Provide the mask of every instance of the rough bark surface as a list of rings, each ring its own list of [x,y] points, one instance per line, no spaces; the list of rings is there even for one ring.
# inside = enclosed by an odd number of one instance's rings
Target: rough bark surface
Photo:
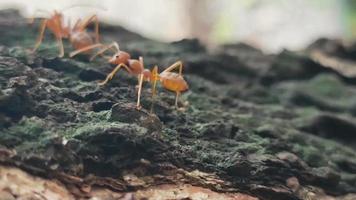
[[[210,53],[196,40],[184,40],[168,44],[149,40],[121,28],[107,25],[101,25],[102,39],[107,43],[118,40],[121,48],[131,52],[133,57],[143,56],[147,69],[157,64],[161,70],[178,60],[183,60],[185,77],[191,89],[183,95],[179,106],[186,106],[186,112],[176,111],[172,106],[174,102],[174,94],[160,88],[151,114],[150,84],[145,84],[142,97],[143,109],[139,111],[135,109],[136,91],[136,79],[121,71],[108,85],[101,87],[97,84],[113,68],[102,58],[90,63],[84,55],[74,59],[57,57],[58,51],[52,36],[48,33],[41,48],[34,54],[29,53],[38,33],[37,25],[31,26],[13,10],[0,11],[0,163],[0,199],[53,199],[59,195],[67,195],[59,199],[85,198],[114,199],[158,199],[157,194],[163,199],[231,199],[245,200],[334,199],[347,200],[356,199],[356,134],[356,77],[352,74],[356,69],[356,46],[345,47],[338,41],[321,39],[302,52],[284,51],[277,55],[266,55],[258,50],[243,44],[224,45],[218,52]],[[72,51],[70,44],[65,44],[66,52]],[[30,187],[35,181],[40,188]]]

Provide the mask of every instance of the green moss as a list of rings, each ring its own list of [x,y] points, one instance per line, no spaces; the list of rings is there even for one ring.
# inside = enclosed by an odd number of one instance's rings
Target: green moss
[[[291,151],[297,155],[309,165],[313,167],[317,167],[328,166],[332,167],[335,171],[340,171],[338,164],[341,160],[347,160],[351,162],[356,162],[356,153],[350,148],[334,141],[333,141],[304,133],[298,132],[290,133],[285,136],[286,140],[292,145]]]
[[[14,48],[10,48],[9,51],[9,56],[11,56],[17,58],[24,59],[24,61],[27,57],[28,58],[29,55],[25,48],[19,47],[12,47]]]
[[[91,111],[87,112],[84,114],[85,118],[85,121],[98,122],[107,122],[109,119],[111,115],[111,110],[109,110],[105,111],[95,112]]]
[[[81,138],[86,138],[92,136],[98,135],[102,133],[107,132],[107,130],[114,130],[120,132],[118,133],[132,134],[136,136],[142,136],[146,134],[147,133],[147,129],[143,127],[140,127],[134,124],[129,124],[118,122],[114,122],[102,121],[98,120],[97,122],[90,122],[83,124],[78,124],[74,127],[70,128],[67,129],[63,135],[64,139]]]
[[[254,118],[252,114],[238,114],[237,116],[238,120],[237,120],[239,124],[242,124],[242,126],[247,127],[256,127],[258,123],[258,121]]]
[[[310,166],[317,167],[323,166],[327,164],[327,162],[324,158],[322,154],[320,152],[321,150],[316,148],[312,146],[306,146],[308,145],[303,146],[299,144],[295,144],[293,147],[292,151],[294,152],[310,165]]]
[[[292,120],[293,124],[297,127],[301,127],[304,125],[309,123],[310,121],[311,120],[320,114],[320,111],[313,107],[302,107],[304,108],[299,108],[295,110],[295,111],[298,116]]]
[[[44,133],[46,128],[45,123],[44,121],[38,118],[34,117],[30,118],[25,118],[19,122],[16,126],[13,126],[8,129],[4,131],[3,135],[5,135],[9,137],[17,137],[22,139],[20,140],[35,140],[41,137]],[[2,140],[3,138],[4,137],[0,137]]]
[[[343,112],[350,112],[354,108],[356,99],[356,90],[352,87],[348,86],[341,81],[336,75],[328,74],[321,74],[308,81],[293,81],[282,83],[277,85],[273,91],[273,94],[279,96],[281,102],[289,104],[295,104],[306,107],[313,107],[320,108],[324,110],[327,110]]]
[[[3,130],[2,135],[0,138],[0,143],[10,148],[14,148],[18,153],[25,152],[36,152],[40,151],[45,148],[46,144],[53,138],[57,137],[57,133],[49,127],[44,120],[34,117],[30,118],[23,118],[17,125],[13,126],[9,129]]]
[[[344,96],[349,94],[347,87],[335,76],[330,74],[325,74],[317,76],[309,82],[310,83],[306,85],[301,89],[308,90],[309,90],[315,94],[318,95],[326,97],[333,98],[344,97]]]

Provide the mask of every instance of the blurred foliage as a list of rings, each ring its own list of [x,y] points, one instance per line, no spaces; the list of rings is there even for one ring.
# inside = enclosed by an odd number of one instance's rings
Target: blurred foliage
[[[356,1],[354,0],[344,0],[343,3],[344,13],[346,32],[348,37],[352,39],[355,39],[356,37]]]

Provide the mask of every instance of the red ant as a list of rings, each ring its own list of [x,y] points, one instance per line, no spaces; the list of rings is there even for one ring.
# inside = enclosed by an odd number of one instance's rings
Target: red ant
[[[160,73],[158,73],[158,68],[156,65],[151,71],[144,68],[143,57],[139,57],[139,59],[131,59],[130,54],[126,52],[119,49],[119,45],[115,42],[104,48],[91,57],[91,61],[97,56],[114,47],[116,49],[116,53],[109,59],[109,63],[117,65],[113,71],[107,75],[106,79],[98,85],[104,85],[114,77],[121,67],[123,67],[130,73],[128,74],[137,75],[138,79],[138,90],[137,109],[141,109],[140,100],[142,85],[143,81],[147,81],[152,83],[152,98],[156,93],[156,89],[157,81],[159,81],[165,89],[176,93],[175,103],[175,107],[180,110],[178,107],[178,99],[180,94],[188,89],[188,84],[184,79],[182,75],[182,71],[183,65],[181,61],[176,62]],[[179,69],[179,73],[171,72],[173,70],[177,68]]]
[[[84,20],[78,19],[72,28],[69,23],[65,26],[63,16],[60,12],[55,11],[50,18],[46,18],[42,20],[40,27],[40,32],[33,51],[36,51],[42,42],[44,35],[45,29],[48,28],[54,35],[58,43],[59,47],[59,57],[64,57],[64,49],[62,40],[63,38],[68,39],[72,45],[76,50],[70,54],[89,51],[89,50],[94,48],[103,46],[99,41],[99,22],[97,16],[93,15]],[[95,43],[92,38],[88,32],[86,32],[86,28],[91,22],[95,22]]]

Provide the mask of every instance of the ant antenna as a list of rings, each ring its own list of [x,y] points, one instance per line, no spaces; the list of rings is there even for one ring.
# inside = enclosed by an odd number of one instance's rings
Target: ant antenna
[[[101,55],[108,50],[113,50],[112,48],[114,47],[115,48],[114,52],[117,53],[121,52],[120,51],[119,44],[116,42],[114,42],[110,44],[105,47],[99,51],[90,58],[91,61],[96,57],[99,55]]]
[[[113,44],[116,49],[118,53],[119,51],[120,53],[120,48],[118,43],[116,42],[114,43]]]

